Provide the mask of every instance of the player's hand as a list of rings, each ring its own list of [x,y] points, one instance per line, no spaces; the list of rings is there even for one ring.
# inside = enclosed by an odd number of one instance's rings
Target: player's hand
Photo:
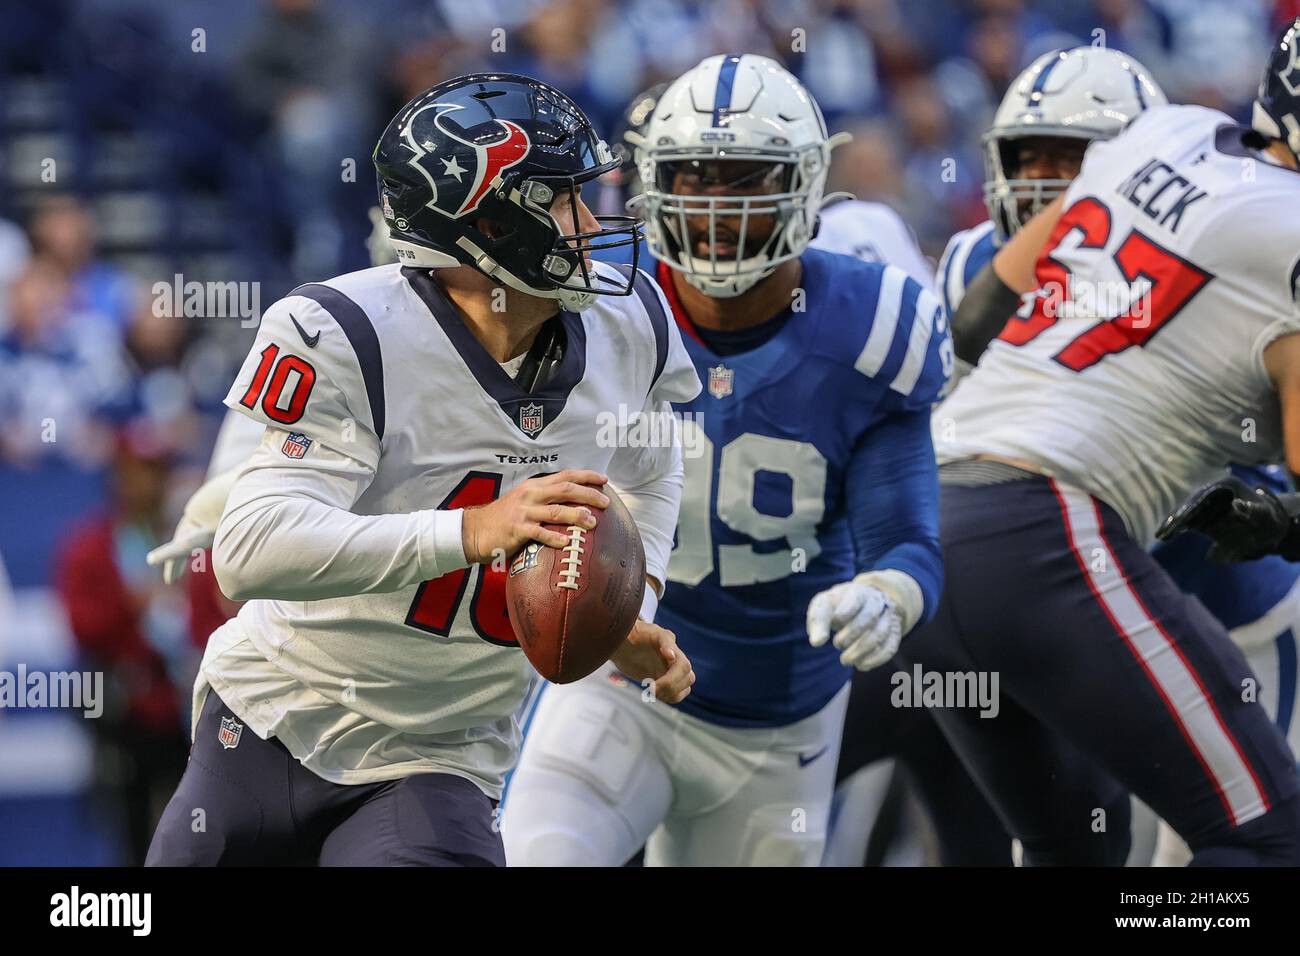
[[[462,526],[462,544],[469,563],[490,563],[498,554],[513,555],[532,540],[553,548],[563,548],[568,542],[567,535],[543,528],[543,524],[574,525],[590,530],[596,526],[598,512],[608,506],[610,500],[599,490],[609,479],[596,471],[570,469],[547,476],[525,480],[489,505],[465,509]]]
[[[162,566],[164,583],[172,584],[184,574],[191,559],[196,553],[211,547],[228,497],[238,470],[232,470],[213,477],[198,488],[188,501],[171,540],[148,553],[146,560],[150,566]]]
[[[851,580],[834,586],[816,595],[809,604],[806,621],[810,644],[815,647],[823,646],[829,638],[834,647],[841,651],[840,663],[865,671],[885,663],[896,653],[902,638],[902,617],[892,601],[881,590],[859,581]]]
[[[628,637],[610,659],[622,674],[640,683],[648,679],[652,680],[651,690],[656,700],[671,704],[679,703],[688,696],[695,677],[690,661],[677,646],[675,636],[672,632],[653,624],[638,620]]]
[[[1229,562],[1253,560],[1277,552],[1278,547],[1291,529],[1292,521],[1281,501],[1267,489],[1253,489],[1235,476],[1206,484],[1191,495],[1188,500],[1163,522],[1157,533],[1157,539],[1168,540],[1186,531],[1198,531],[1214,541],[1208,555],[1212,561]]]

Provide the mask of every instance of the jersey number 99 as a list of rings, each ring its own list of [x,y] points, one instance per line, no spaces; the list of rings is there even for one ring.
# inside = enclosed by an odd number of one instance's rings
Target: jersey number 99
[[[719,544],[716,549],[716,565],[721,586],[742,586],[778,580],[792,573],[795,563],[794,549],[799,549],[804,562],[813,560],[821,551],[816,530],[824,515],[827,461],[811,443],[745,433],[722,447],[717,464],[717,518],[730,529],[759,543],[784,539],[788,547],[759,553],[752,544]],[[700,454],[684,458],[684,485],[679,515],[676,545],[667,571],[669,580],[694,587],[716,568],[710,506],[714,476],[715,446],[697,422],[682,421],[684,448],[700,448]],[[766,514],[754,507],[755,482],[759,471],[786,475],[791,481],[791,509],[786,516]]]

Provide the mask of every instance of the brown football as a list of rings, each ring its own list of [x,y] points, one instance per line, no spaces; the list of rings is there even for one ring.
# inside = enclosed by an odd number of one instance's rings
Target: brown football
[[[615,491],[607,483],[602,490],[611,503],[598,517],[597,527],[589,531],[576,526],[546,526],[567,535],[570,544],[560,550],[532,542],[511,560],[506,581],[506,601],[509,619],[522,649],[538,672],[552,683],[568,683],[589,675],[608,659],[633,628],[643,599],[645,584],[645,557],[639,533],[628,510]]]

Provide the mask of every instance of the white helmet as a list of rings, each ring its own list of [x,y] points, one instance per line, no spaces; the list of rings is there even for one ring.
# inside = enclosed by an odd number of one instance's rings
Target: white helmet
[[[1007,178],[1007,169],[1014,164],[1008,146],[1014,140],[1026,137],[1054,137],[1093,140],[1114,138],[1135,115],[1150,107],[1167,104],[1167,99],[1142,65],[1128,55],[1106,48],[1082,46],[1068,50],[1050,52],[1038,58],[1016,78],[1001,102],[989,131],[983,137],[986,173],[984,200],[1000,239],[1004,239],[1069,187],[1070,180]]]
[[[829,136],[817,102],[793,75],[769,57],[749,55],[712,55],[671,83],[658,102],[636,155],[646,193],[637,201],[647,221],[648,248],[655,257],[684,273],[688,282],[709,296],[730,297],[743,293],[785,261],[800,255],[814,236],[832,149],[842,138]],[[673,191],[677,173],[697,174],[706,164],[724,161],[757,164],[747,181],[771,185],[760,194],[730,195],[700,191],[688,194]],[[691,245],[686,220],[708,217],[708,256],[698,255]],[[719,257],[718,220],[740,220],[733,240],[736,254]],[[775,217],[770,236],[754,249],[747,236],[751,216]]]

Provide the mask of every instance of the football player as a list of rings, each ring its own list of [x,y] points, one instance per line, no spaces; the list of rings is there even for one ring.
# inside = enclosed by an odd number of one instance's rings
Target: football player
[[[1179,832],[1200,865],[1300,862],[1300,779],[1285,740],[1256,699],[1253,673],[1219,621],[1183,592],[1147,551],[1162,516],[1229,462],[1300,461],[1292,383],[1300,380],[1294,287],[1300,234],[1285,210],[1300,194],[1291,98],[1284,95],[1297,28],[1284,32],[1266,74],[1253,130],[1238,126],[1222,113],[1198,107],[1158,105],[1142,111],[1113,141],[1093,143],[1077,179],[997,251],[990,271],[1013,309],[1020,295],[1036,290],[935,414],[947,589],[933,623],[911,636],[899,660],[932,671],[997,671],[1004,699],[996,720],[952,708],[935,716],[1023,847],[1026,863],[1119,863],[1128,852],[1127,791],[1134,792]],[[1230,239],[1245,227],[1252,239]]]
[[[1119,51],[1082,47],[1043,55],[1019,75],[1009,89],[985,138],[986,178],[984,193],[990,219],[953,237],[942,258],[937,281],[952,316],[958,358],[973,365],[1019,303],[1015,294],[987,295],[998,286],[995,274],[982,275],[998,248],[1028,220],[1064,191],[1079,172],[1084,146],[1116,136],[1126,122],[1146,108],[1167,101],[1137,63]],[[1198,597],[1237,641],[1262,683],[1260,698],[1295,750],[1300,724],[1292,718],[1298,668],[1294,634],[1300,627],[1300,568],[1274,556],[1227,568],[1206,562],[1207,541],[1191,537],[1157,545],[1152,553],[1183,590]],[[933,746],[918,748],[908,744],[908,766],[920,784],[922,802],[931,810],[945,860],[964,862],[987,860],[989,827],[963,825],[980,810],[977,797],[951,779],[962,774]],[[881,711],[884,676],[875,672],[856,676],[840,771],[850,772],[893,751],[894,743],[869,730],[898,717]],[[1233,474],[1255,486],[1286,487],[1276,469],[1234,465]],[[935,742],[920,728],[910,728],[905,739]],[[1171,833],[1161,835],[1163,846],[1177,847]],[[976,296],[965,303],[966,290],[974,281]],[[982,311],[987,323],[968,320]],[[1162,859],[1173,860],[1173,848]]]
[[[225,594],[248,603],[210,638],[195,690],[193,750],[188,768],[159,824],[148,858],[157,865],[310,862],[326,865],[500,865],[505,860],[494,816],[504,774],[516,757],[519,708],[531,673],[504,611],[505,558],[529,541],[561,547],[567,539],[542,524],[596,525],[607,477],[619,485],[644,541],[648,572],[643,617],[612,659],[666,702],[680,701],[694,679],[670,632],[650,624],[670,549],[681,484],[680,448],[614,448],[598,423],[601,413],[626,408],[660,412],[699,393],[699,381],[661,295],[643,273],[596,264],[589,253],[601,245],[637,242],[638,223],[628,216],[596,220],[581,201],[581,188],[616,162],[574,102],[546,84],[510,74],[481,74],[450,80],[416,97],[390,122],[375,151],[380,204],[401,262],[299,287],[270,308],[226,403],[266,427],[259,444],[234,481],[214,542],[214,567]]]
[[[680,707],[656,702],[617,666],[542,694],[504,812],[503,831],[510,864],[623,864],[645,843],[647,865],[817,865],[821,856],[851,669],[887,661],[902,637],[930,613],[940,589],[929,412],[952,367],[951,349],[940,301],[899,268],[810,249],[832,147],[819,108],[798,81],[771,59],[749,54],[710,57],[672,83],[654,110],[641,159],[648,244],[690,357],[708,381],[708,394],[682,406],[686,475],[677,535],[657,621],[673,629],[701,680]]]

